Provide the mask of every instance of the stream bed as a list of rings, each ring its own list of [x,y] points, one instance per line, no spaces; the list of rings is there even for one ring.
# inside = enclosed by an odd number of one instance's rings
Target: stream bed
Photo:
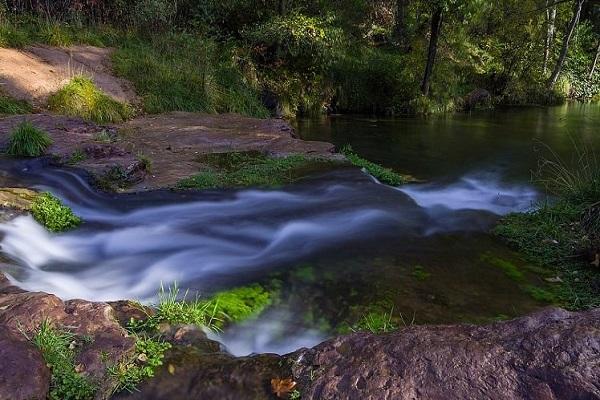
[[[49,234],[28,215],[0,225],[1,250],[11,262],[1,267],[20,288],[52,292],[63,298],[98,300],[136,299],[148,302],[155,301],[159,286],[177,282],[180,288],[204,295],[257,282],[275,294],[273,304],[257,318],[230,327],[216,337],[235,355],[263,352],[283,353],[315,344],[336,333],[350,331],[362,315],[391,312],[403,323],[485,322],[522,315],[546,304],[531,293],[549,284],[535,274],[535,269],[489,233],[500,217],[511,212],[528,210],[545,197],[531,182],[530,171],[536,167],[536,150],[548,145],[564,158],[574,155],[573,141],[581,141],[600,149],[600,107],[576,104],[563,107],[501,111],[423,119],[382,119],[338,117],[295,121],[302,138],[329,141],[339,146],[349,144],[363,156],[426,181],[397,188],[383,185],[355,168],[343,168],[311,176],[291,186],[275,189],[226,190],[198,192],[156,191],[139,194],[105,194],[93,190],[79,170],[47,167],[41,161],[0,159],[1,184],[27,186],[50,191],[65,201],[86,222],[81,228],[61,235]],[[518,268],[523,278],[516,281],[509,270]]]

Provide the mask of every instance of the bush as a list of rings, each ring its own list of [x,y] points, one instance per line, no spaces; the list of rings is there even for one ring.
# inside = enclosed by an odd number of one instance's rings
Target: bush
[[[63,205],[61,201],[50,193],[44,193],[35,198],[31,207],[31,212],[35,220],[44,226],[49,230],[53,232],[61,232],[75,228],[81,224],[81,219],[75,215],[69,207]]]
[[[12,131],[9,139],[7,153],[12,156],[29,157],[37,157],[43,155],[47,149],[53,143],[47,133],[37,128],[30,121],[23,121]]]
[[[65,86],[49,98],[48,103],[51,110],[65,115],[81,117],[99,123],[106,123],[121,122],[130,118],[133,114],[131,107],[113,99],[98,89],[90,78],[79,76],[74,78]]]

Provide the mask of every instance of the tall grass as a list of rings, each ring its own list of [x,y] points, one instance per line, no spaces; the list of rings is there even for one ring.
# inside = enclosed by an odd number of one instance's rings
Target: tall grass
[[[544,146],[549,153],[549,157],[543,157],[540,161],[535,176],[539,182],[545,186],[549,191],[570,201],[581,203],[595,202],[600,200],[600,159],[593,148],[587,145],[573,141],[574,157],[572,161],[568,162],[562,158],[552,149],[548,146]]]
[[[37,157],[43,155],[47,149],[52,144],[52,140],[46,132],[36,127],[29,121],[24,121],[12,130],[8,143],[7,154],[14,156],[25,157]]]
[[[130,118],[133,114],[132,108],[128,105],[115,100],[97,88],[90,78],[83,76],[76,76],[66,85],[56,93],[51,96],[48,101],[49,108],[54,111],[66,115],[79,117],[99,123],[106,123],[121,122]]]

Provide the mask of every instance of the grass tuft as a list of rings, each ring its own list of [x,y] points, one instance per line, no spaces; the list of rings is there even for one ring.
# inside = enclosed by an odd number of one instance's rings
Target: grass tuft
[[[36,197],[32,204],[31,212],[35,220],[44,226],[49,230],[53,232],[61,232],[75,228],[81,224],[81,219],[75,215],[69,207],[63,205],[61,201],[50,193],[42,193]]]
[[[398,186],[402,184],[408,183],[411,179],[395,172],[391,169],[382,166],[367,160],[361,157],[354,152],[351,146],[347,145],[341,149],[341,153],[354,165],[365,170],[370,174],[381,182],[393,186]]]
[[[99,123],[107,123],[122,122],[132,117],[133,111],[130,106],[115,100],[97,88],[91,79],[83,76],[76,76],[69,83],[49,98],[48,102],[50,109],[61,114],[79,117]]]
[[[0,92],[0,114],[7,114],[11,115],[22,114],[26,114],[31,113],[33,109],[31,105],[25,101],[21,100],[16,100],[8,96],[4,95]]]
[[[393,308],[388,312],[376,311],[372,311],[364,315],[361,320],[351,329],[356,332],[361,331],[368,331],[376,334],[381,333],[385,333],[394,331],[398,329],[398,326],[392,321]]]
[[[50,390],[48,397],[49,400],[89,400],[93,399],[97,388],[87,379],[76,371],[75,360],[76,355],[72,345],[76,335],[66,331],[55,329],[48,321],[44,321],[39,328],[31,340],[35,346],[39,349],[46,363],[52,371]]]
[[[36,127],[29,121],[24,121],[12,130],[8,143],[7,154],[14,156],[25,157],[37,157],[43,155],[47,149],[52,144],[52,140],[46,132]]]

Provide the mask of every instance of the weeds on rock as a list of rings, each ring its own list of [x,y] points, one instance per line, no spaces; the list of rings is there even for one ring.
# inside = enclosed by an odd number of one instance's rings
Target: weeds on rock
[[[399,174],[388,168],[382,167],[382,166],[367,160],[361,157],[354,152],[351,146],[347,145],[341,149],[341,153],[354,165],[365,170],[374,177],[381,182],[393,186],[398,186],[410,182],[412,179],[406,176]]]
[[[36,127],[29,121],[24,121],[12,130],[8,143],[7,154],[20,157],[38,157],[44,154],[48,147],[52,144],[52,140],[46,132]]]
[[[31,113],[33,109],[31,105],[25,101],[20,100],[16,100],[0,93],[0,114],[26,114]]]
[[[36,197],[31,206],[31,212],[35,220],[52,232],[61,232],[75,228],[81,224],[81,219],[73,213],[69,207],[63,205],[61,201],[50,193],[42,193]]]

